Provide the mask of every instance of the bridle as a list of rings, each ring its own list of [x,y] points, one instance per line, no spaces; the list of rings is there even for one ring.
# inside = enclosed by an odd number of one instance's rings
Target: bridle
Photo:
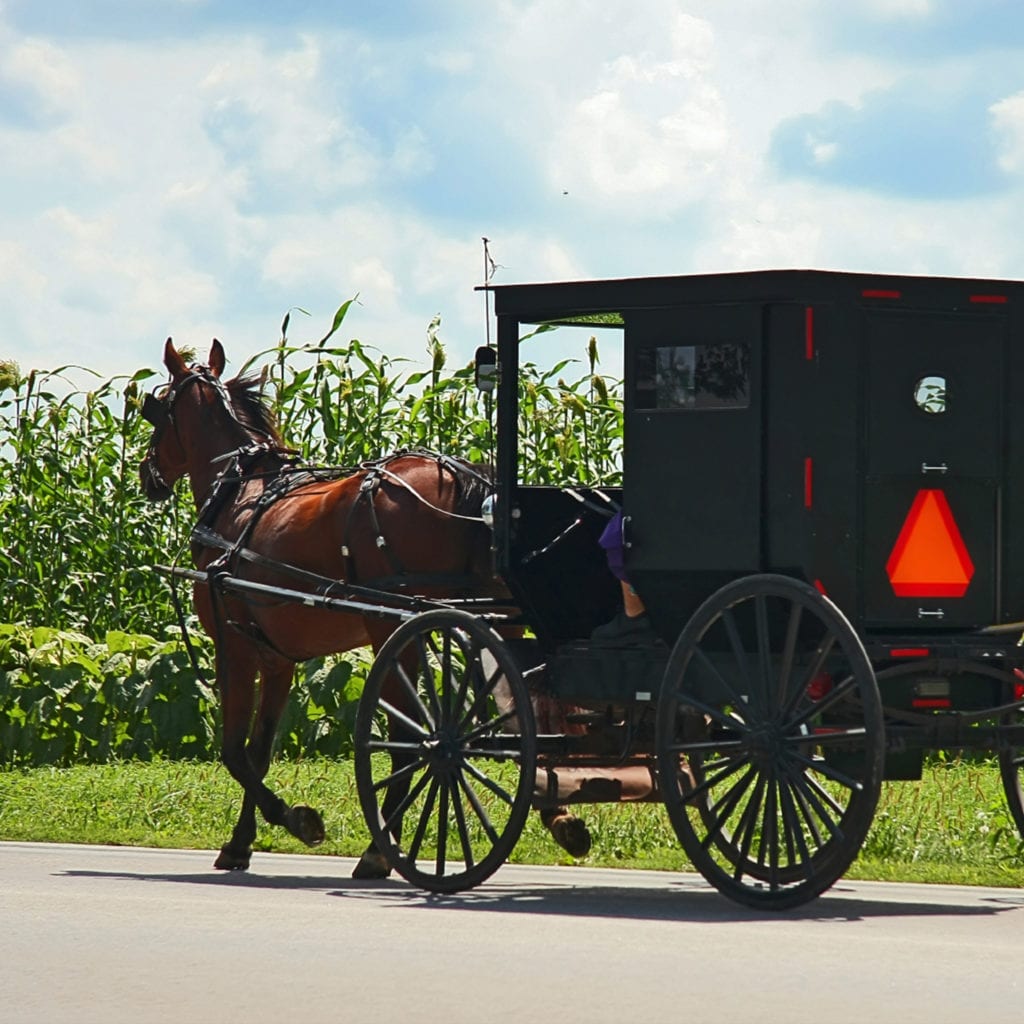
[[[184,448],[174,413],[174,405],[183,392],[192,384],[204,383],[212,387],[219,398],[222,407],[230,419],[248,436],[255,432],[264,439],[242,449],[280,450],[280,446],[270,434],[251,424],[243,423],[236,413],[228,389],[220,377],[207,366],[199,364],[192,367],[186,376],[175,382],[163,385],[146,394],[141,406],[141,416],[154,427],[145,459],[150,474],[156,484],[168,490],[169,486],[162,477],[155,465],[156,453],[169,423],[173,428],[180,447]],[[234,453],[229,453],[214,460],[219,461],[231,457]]]
[[[214,389],[225,413],[247,434],[255,433],[262,436],[262,440],[257,442],[257,446],[267,449],[280,449],[280,444],[268,433],[250,423],[243,423],[231,402],[231,395],[224,383],[209,367],[198,365],[189,370],[187,376],[156,388],[142,399],[141,415],[143,420],[154,425],[154,429],[146,455],[146,461],[152,461],[169,423],[174,429],[174,434],[180,445],[181,439],[174,416],[174,404],[185,389],[191,384],[207,384]],[[159,477],[159,473],[154,469],[154,474]]]

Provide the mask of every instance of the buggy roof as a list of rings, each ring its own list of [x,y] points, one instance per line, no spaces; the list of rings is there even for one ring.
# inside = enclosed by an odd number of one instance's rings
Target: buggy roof
[[[479,290],[492,291],[496,316],[514,316],[523,323],[553,323],[615,327],[623,325],[622,314],[628,310],[678,306],[693,303],[712,303],[746,301],[834,301],[900,297],[910,305],[938,308],[967,308],[980,301],[1005,302],[1009,292],[1024,292],[1024,282],[1012,280],[901,275],[803,269],[780,269],[721,273],[482,286]]]

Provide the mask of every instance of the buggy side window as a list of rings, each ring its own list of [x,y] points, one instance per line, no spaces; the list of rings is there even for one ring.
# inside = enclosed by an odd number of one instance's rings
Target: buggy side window
[[[915,384],[914,399],[917,406],[923,411],[930,414],[940,414],[946,412],[946,380],[943,376],[931,375],[920,378]]]
[[[695,410],[748,408],[750,400],[750,349],[747,343],[732,341],[649,346],[638,349],[636,361],[636,408],[641,409],[684,409]]]

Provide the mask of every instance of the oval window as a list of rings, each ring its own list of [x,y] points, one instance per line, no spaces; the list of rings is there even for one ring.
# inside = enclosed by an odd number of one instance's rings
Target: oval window
[[[918,380],[915,386],[914,399],[917,406],[926,413],[933,414],[940,414],[946,412],[946,380],[943,376],[929,375]]]

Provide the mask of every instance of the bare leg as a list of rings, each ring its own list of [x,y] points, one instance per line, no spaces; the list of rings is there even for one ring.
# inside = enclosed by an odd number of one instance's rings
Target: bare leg
[[[625,581],[620,581],[622,590],[624,611],[627,617],[634,618],[645,613],[646,609],[643,602],[631,585]]]

